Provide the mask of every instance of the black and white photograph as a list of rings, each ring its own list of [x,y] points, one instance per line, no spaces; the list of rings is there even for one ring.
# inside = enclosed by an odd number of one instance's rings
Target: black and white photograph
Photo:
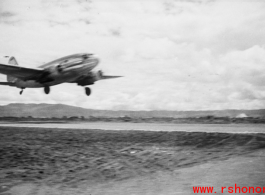
[[[22,0],[0,0],[0,195],[137,195],[250,194],[265,194],[265,1],[261,0]]]

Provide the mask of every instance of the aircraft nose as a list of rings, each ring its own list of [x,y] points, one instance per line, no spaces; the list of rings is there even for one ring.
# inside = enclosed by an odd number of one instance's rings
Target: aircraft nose
[[[91,58],[91,59],[95,65],[96,66],[97,66],[99,62],[99,58],[97,56],[93,55]]]
[[[94,55],[90,55],[89,57],[85,62],[85,67],[84,68],[90,71],[91,70],[97,66],[99,62],[99,58]]]

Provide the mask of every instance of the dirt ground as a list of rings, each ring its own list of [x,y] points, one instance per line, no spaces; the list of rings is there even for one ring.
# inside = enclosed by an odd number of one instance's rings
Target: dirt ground
[[[73,195],[78,194],[82,195],[87,194],[95,195],[108,194],[120,194],[137,195],[143,194],[158,195],[194,194],[192,186],[214,186],[215,194],[228,194],[227,190],[221,191],[222,186],[232,186],[236,184],[242,186],[265,186],[265,134],[230,134],[226,133],[174,132],[128,131],[58,129],[28,128],[0,127],[0,195],[25,195],[36,194],[40,195],[65,194]]]

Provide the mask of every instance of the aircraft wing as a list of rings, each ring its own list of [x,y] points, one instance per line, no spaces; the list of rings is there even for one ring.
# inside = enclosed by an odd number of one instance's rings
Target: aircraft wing
[[[3,74],[8,75],[24,80],[31,78],[38,78],[39,75],[43,74],[44,71],[40,69],[27,68],[19,66],[17,66],[6,64],[0,64],[0,73]]]
[[[123,77],[121,76],[113,76],[105,75],[104,76],[103,71],[99,70],[96,74],[97,74],[97,80],[111,79],[116,78]]]
[[[106,79],[110,79],[122,77],[124,76],[107,76],[103,75],[103,77],[102,75],[100,79],[103,79],[101,80]]]

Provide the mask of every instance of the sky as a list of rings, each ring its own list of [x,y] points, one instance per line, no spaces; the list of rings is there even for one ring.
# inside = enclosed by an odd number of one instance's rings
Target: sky
[[[44,94],[43,89],[25,89],[23,95],[19,95],[20,89],[0,85],[0,105],[12,103],[59,103],[94,109],[123,110],[210,110],[233,109],[265,109],[265,1],[261,0],[139,0],[67,0],[63,1],[35,0],[18,1],[14,0],[0,0],[0,56],[15,56],[20,66],[35,67],[64,56],[77,53],[92,53],[100,57],[100,63],[97,68],[102,70],[107,75],[122,75],[122,78],[99,81],[91,86],[92,95],[87,98],[83,88],[74,84],[64,84],[52,87],[49,95]],[[0,80],[5,81],[6,77],[1,75]]]

